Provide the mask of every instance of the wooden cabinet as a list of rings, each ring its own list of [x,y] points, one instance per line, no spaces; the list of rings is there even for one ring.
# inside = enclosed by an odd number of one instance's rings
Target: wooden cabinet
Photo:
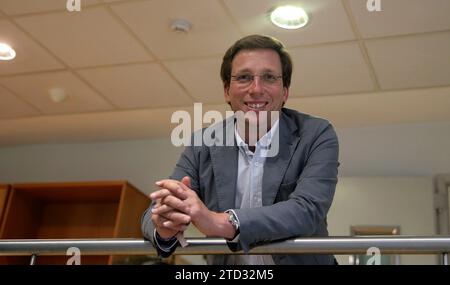
[[[3,215],[5,211],[7,199],[9,192],[9,186],[0,184],[0,225],[1,227]]]
[[[149,206],[150,200],[147,196],[125,181],[114,181],[112,182],[58,183],[24,184],[14,184],[10,186],[9,193],[4,194],[7,198],[0,229],[0,239],[40,239],[91,238],[142,238],[140,227],[140,218],[145,209]],[[120,262],[124,257],[120,256],[81,256],[81,264],[111,264]],[[42,256],[37,258],[37,264],[65,264],[68,257],[64,256]],[[29,263],[29,257],[2,257],[0,263],[15,264],[24,264]],[[0,210],[2,193],[0,189]]]

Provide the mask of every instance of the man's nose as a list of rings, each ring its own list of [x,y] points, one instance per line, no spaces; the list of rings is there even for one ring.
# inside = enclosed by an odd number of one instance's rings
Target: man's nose
[[[262,81],[260,76],[254,76],[249,88],[252,93],[257,93],[262,91],[263,87],[263,81]]]

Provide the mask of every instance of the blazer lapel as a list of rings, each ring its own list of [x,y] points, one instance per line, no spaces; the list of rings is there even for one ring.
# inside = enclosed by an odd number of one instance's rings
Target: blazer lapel
[[[296,147],[301,137],[293,135],[297,130],[297,126],[288,116],[281,112],[279,127],[279,137],[273,137],[273,139],[279,139],[279,154],[272,157],[267,157],[265,162],[262,189],[262,202],[263,206],[272,205],[276,197],[280,185]]]
[[[218,201],[218,211],[224,211],[235,207],[236,186],[238,171],[238,149],[236,145],[234,134],[234,119],[233,117],[226,120],[222,130],[222,131],[216,132],[216,141],[219,144],[210,147],[210,151],[215,182]],[[224,139],[228,136],[228,142]],[[225,134],[222,132],[225,128]],[[219,141],[222,137],[222,141]]]

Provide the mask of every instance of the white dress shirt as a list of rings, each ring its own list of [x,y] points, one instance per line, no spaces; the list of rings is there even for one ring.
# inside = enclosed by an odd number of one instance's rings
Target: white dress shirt
[[[262,207],[262,184],[264,172],[264,166],[270,144],[275,134],[278,130],[279,124],[279,119],[273,125],[270,131],[265,134],[256,144],[254,153],[250,150],[248,144],[243,141],[236,128],[235,129],[235,136],[237,144],[239,148],[237,185],[235,201],[235,208],[253,208]],[[271,255],[237,255],[229,257],[229,264],[266,265],[273,265],[274,263]]]

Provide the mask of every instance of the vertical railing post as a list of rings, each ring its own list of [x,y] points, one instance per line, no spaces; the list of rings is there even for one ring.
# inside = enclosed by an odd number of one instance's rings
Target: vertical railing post
[[[445,265],[449,265],[448,258],[448,252],[444,252],[446,253],[442,253],[442,264]]]

